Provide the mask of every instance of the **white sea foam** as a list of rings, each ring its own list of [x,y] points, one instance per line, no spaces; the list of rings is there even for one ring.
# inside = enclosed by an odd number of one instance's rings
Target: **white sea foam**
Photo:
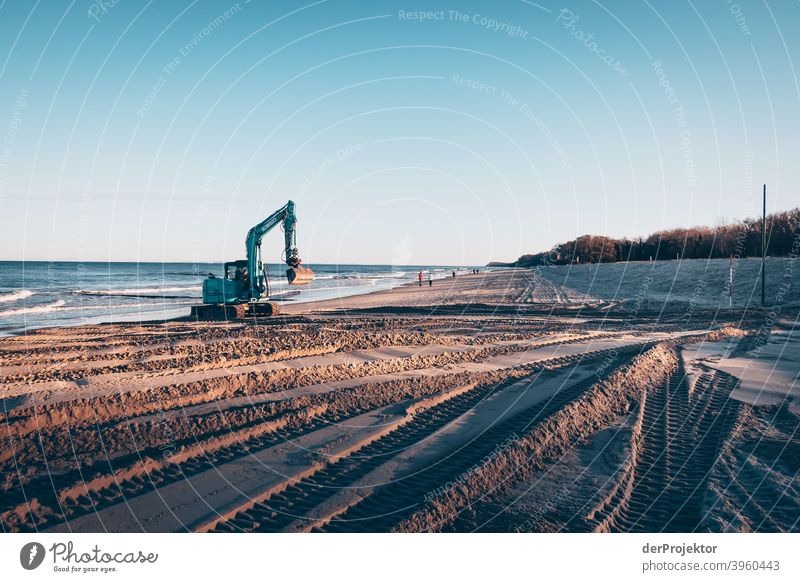
[[[53,302],[26,307],[4,310],[0,311],[0,318],[5,317],[34,314],[40,314],[53,312],[64,306],[66,302],[63,300],[58,300]]]
[[[34,295],[34,292],[27,290],[22,290],[13,292],[5,293],[0,293],[0,303],[14,302],[25,299]]]
[[[25,315],[43,314],[57,312],[76,312],[105,311],[112,313],[120,310],[131,311],[151,310],[154,308],[169,306],[179,307],[193,304],[196,302],[191,300],[183,301],[170,301],[139,303],[127,303],[108,305],[66,305],[65,300],[59,300],[48,303],[36,305],[23,308],[17,308],[0,311],[0,318]]]
[[[82,290],[81,293],[88,295],[111,295],[129,295],[134,296],[138,295],[151,294],[157,295],[166,293],[183,292],[188,292],[190,291],[197,292],[201,291],[202,287],[197,285],[190,285],[191,286],[158,287],[115,289],[91,290]]]

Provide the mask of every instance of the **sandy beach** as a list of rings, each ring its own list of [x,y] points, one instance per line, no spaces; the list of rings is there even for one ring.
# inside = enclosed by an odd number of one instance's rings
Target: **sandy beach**
[[[0,520],[4,531],[142,532],[205,531],[311,532],[524,531],[612,532],[633,531],[797,531],[800,499],[796,478],[800,446],[797,398],[798,336],[787,308],[764,332],[765,310],[693,308],[691,314],[637,306],[626,300],[608,300],[554,282],[529,269],[466,274],[318,303],[286,304],[280,318],[223,322],[174,321],[49,328],[0,339],[0,395],[3,399]]]

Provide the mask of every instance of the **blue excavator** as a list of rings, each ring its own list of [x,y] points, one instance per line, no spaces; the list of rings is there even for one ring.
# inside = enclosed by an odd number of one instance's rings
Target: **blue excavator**
[[[301,266],[301,261],[296,244],[296,222],[295,203],[290,200],[286,205],[249,230],[246,237],[246,259],[224,263],[224,273],[222,278],[212,274],[203,281],[203,305],[192,306],[192,316],[201,319],[227,319],[277,315],[281,312],[279,304],[269,301],[270,289],[267,271],[262,262],[261,243],[263,237],[278,225],[282,225],[284,232],[285,246],[283,259],[287,266],[286,275],[289,285],[305,285],[314,280],[313,270]]]

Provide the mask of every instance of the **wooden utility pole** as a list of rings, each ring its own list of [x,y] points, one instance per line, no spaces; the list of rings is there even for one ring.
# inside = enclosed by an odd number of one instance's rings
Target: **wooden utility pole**
[[[766,183],[763,187],[762,216],[762,254],[761,277],[761,301],[763,307],[765,304],[765,281],[766,275],[765,266],[766,244]]]

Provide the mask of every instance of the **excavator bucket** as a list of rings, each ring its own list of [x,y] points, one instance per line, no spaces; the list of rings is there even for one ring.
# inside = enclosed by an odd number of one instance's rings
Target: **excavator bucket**
[[[289,285],[305,285],[314,280],[315,276],[313,270],[303,267],[289,267],[286,272]]]

